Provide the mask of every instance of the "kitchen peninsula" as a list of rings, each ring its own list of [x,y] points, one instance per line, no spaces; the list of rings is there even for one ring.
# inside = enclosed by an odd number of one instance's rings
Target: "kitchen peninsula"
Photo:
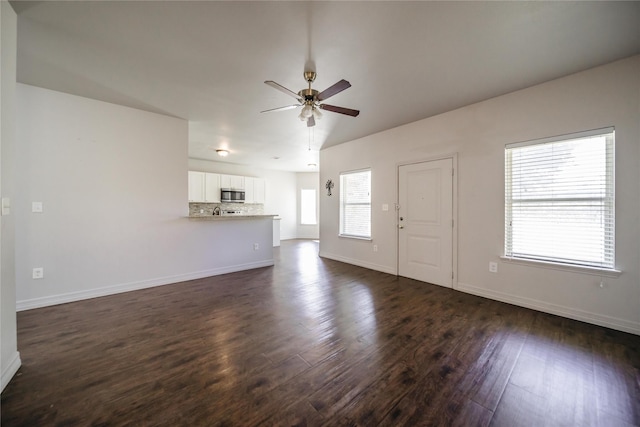
[[[261,178],[193,171],[188,171],[189,217],[190,222],[202,223],[203,233],[215,233],[215,242],[224,242],[224,251],[231,250],[236,252],[243,260],[258,255],[256,252],[268,251],[267,259],[261,258],[273,265],[272,247],[279,246],[280,221],[274,219],[277,214],[264,214],[265,188],[265,180]],[[250,247],[251,253],[244,252]]]
[[[280,221],[274,219],[277,214],[264,214],[265,180],[260,178],[195,171],[188,171],[189,220],[202,229],[202,233],[212,233],[212,241],[223,243],[224,247],[223,252],[236,252],[236,258],[249,262],[245,269],[253,267],[254,258],[262,253],[261,261],[255,266],[273,265],[273,246],[279,246]],[[273,236],[278,235],[277,243]]]
[[[273,248],[273,219],[275,215],[253,214],[229,214],[225,215],[205,215],[187,216],[188,222],[187,227],[203,241],[209,242],[207,246],[196,253],[189,255],[207,259],[212,269],[201,272],[200,277],[205,277],[274,265]]]

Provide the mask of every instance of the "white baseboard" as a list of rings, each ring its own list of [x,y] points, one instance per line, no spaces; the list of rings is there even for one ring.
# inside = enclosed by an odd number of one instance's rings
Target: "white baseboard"
[[[16,351],[11,358],[10,362],[7,366],[2,372],[0,380],[0,392],[3,391],[6,386],[17,372],[21,365],[20,353]]]
[[[274,265],[273,259],[268,260],[242,264],[195,272],[171,276],[161,277],[147,280],[116,285],[62,294],[48,296],[39,298],[17,301],[16,306],[16,311],[22,311],[49,306],[110,295],[176,283],[180,282],[208,277]]]
[[[507,303],[535,310],[605,327],[638,335],[640,335],[640,322],[636,322],[609,316],[596,314],[574,308],[563,306],[528,298],[522,297],[478,287],[460,282],[458,282],[457,290],[471,294]]]
[[[319,256],[321,257],[330,259],[354,265],[390,274],[396,275],[396,270],[392,267],[386,266],[346,257],[321,251],[320,250]]]

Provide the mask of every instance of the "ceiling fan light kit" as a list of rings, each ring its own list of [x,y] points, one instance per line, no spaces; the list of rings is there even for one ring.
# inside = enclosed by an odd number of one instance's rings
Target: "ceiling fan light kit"
[[[349,82],[343,79],[321,92],[311,88],[312,81],[315,81],[316,75],[315,71],[305,71],[303,75],[308,84],[308,88],[303,89],[296,93],[273,81],[265,81],[266,84],[296,99],[298,104],[292,105],[261,111],[261,113],[269,112],[282,111],[302,106],[302,109],[298,117],[302,121],[306,121],[308,127],[314,127],[316,120],[323,118],[320,109],[350,116],[356,117],[361,113],[357,110],[325,104],[320,103],[352,86]]]
[[[304,121],[313,115],[313,106],[309,105],[310,104],[305,104],[302,109],[299,116],[300,120]]]

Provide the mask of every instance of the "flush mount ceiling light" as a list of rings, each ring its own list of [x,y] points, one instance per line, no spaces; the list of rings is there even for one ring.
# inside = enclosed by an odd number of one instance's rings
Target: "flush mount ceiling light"
[[[217,149],[216,152],[219,156],[224,157],[228,156],[229,155],[229,151],[222,149]]]
[[[315,163],[310,163],[306,166],[311,167],[315,167],[318,165]]]

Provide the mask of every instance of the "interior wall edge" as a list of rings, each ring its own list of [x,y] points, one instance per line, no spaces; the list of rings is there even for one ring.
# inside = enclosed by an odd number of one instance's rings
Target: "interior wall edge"
[[[17,16],[13,7],[9,2],[3,0],[0,4],[0,50],[2,54],[0,64],[0,189],[3,199],[11,200],[10,213],[4,212],[0,218],[0,369],[1,373],[0,388],[4,389],[21,365],[20,355],[17,349],[16,286],[15,252],[16,232],[16,221],[15,202],[18,191],[16,184],[15,152],[17,147],[16,132],[16,74],[17,52]]]
[[[21,366],[21,362],[20,353],[17,351],[15,351],[12,356],[10,361],[6,365],[6,366],[2,372],[0,380],[0,393],[5,388]]]
[[[340,255],[334,254],[324,251],[320,251],[319,254],[320,257],[329,259],[373,270],[394,275],[397,275],[394,267],[377,264],[364,261],[357,259],[346,257]]]
[[[193,280],[264,267],[269,267],[274,265],[273,259],[221,267],[213,269],[170,276],[116,285],[83,291],[73,292],[17,301],[16,306],[16,311],[23,311],[73,302],[128,292],[183,282]]]
[[[553,304],[544,301],[521,297],[516,295],[500,292],[479,287],[465,283],[459,282],[455,290],[482,297],[550,314],[605,327],[612,329],[637,335],[640,335],[640,322],[636,322],[604,315],[592,313],[570,307]]]

